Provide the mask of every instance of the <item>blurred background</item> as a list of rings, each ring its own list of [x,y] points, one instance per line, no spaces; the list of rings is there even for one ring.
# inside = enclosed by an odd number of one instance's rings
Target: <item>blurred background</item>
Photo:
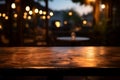
[[[0,0],[0,46],[118,46],[120,45],[119,34],[120,33],[119,28],[120,30],[119,14],[120,10],[119,9],[119,5],[120,1],[118,0]]]

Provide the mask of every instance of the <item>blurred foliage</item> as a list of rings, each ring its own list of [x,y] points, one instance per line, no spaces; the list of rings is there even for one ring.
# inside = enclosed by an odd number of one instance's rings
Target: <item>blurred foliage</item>
[[[72,2],[77,3],[84,4],[85,2],[85,0],[72,0]]]

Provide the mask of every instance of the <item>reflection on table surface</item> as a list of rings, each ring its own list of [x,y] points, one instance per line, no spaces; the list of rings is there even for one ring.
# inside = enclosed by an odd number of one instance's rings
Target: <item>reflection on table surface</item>
[[[0,50],[0,68],[6,68],[10,67],[15,68],[38,68],[36,69],[43,68],[63,68],[86,67],[120,67],[120,47],[99,47],[89,46],[87,47],[1,47]]]

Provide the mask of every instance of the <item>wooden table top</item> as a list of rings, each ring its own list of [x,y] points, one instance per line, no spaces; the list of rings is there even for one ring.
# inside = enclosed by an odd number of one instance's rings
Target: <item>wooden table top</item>
[[[65,69],[68,70],[78,71],[78,69],[83,71],[89,68],[90,69],[94,70],[94,68],[104,68],[102,69],[111,68],[119,68],[120,66],[120,47],[115,47],[93,46],[87,46],[83,47],[84,46],[80,47],[0,47],[0,69],[33,69],[37,70],[40,69],[44,70],[45,73],[45,69],[50,70],[54,69],[55,71],[57,70],[61,70],[63,73]],[[52,72],[47,72],[50,73]]]
[[[87,46],[89,47],[85,46],[87,47],[0,47],[0,67],[13,67],[22,68],[27,67],[40,68],[44,68],[51,67],[49,68],[58,67],[120,67],[120,47],[106,47],[100,46],[102,47]]]

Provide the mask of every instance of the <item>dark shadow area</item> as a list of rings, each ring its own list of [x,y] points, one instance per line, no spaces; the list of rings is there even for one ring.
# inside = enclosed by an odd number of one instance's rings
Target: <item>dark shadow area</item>
[[[69,76],[57,77],[59,76],[52,78],[45,76],[1,76],[0,79],[3,80],[51,80],[55,79],[60,80],[119,80],[120,78],[119,76]]]

